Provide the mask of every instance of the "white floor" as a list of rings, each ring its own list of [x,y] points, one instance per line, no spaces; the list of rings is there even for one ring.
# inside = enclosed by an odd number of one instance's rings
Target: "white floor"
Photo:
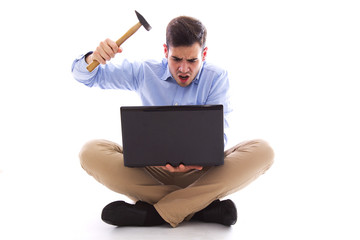
[[[271,184],[271,174],[241,193],[228,196],[235,201],[238,207],[239,217],[237,224],[231,227],[226,227],[221,225],[192,222],[183,223],[176,229],[166,225],[158,227],[150,227],[146,228],[132,227],[117,228],[103,223],[100,218],[101,209],[109,202],[121,199],[129,201],[128,199],[110,191],[98,183],[81,170],[74,156],[74,162],[69,162],[66,166],[62,164],[51,166],[44,166],[44,161],[34,162],[15,172],[12,166],[0,174],[1,201],[0,210],[0,224],[1,228],[0,239],[43,239],[47,238],[56,239],[173,239],[235,239],[235,236],[242,236],[247,239],[258,239],[268,235],[269,217],[274,208],[269,208],[268,203],[273,197],[267,195],[267,187],[274,188]],[[258,232],[257,228],[261,225],[263,230]]]
[[[360,134],[359,95],[360,64],[359,3],[350,0],[338,1],[313,0],[309,1],[223,1],[201,1],[183,0],[173,9],[166,0],[153,1],[139,0],[121,2],[117,0],[91,1],[8,1],[1,5],[2,37],[0,41],[1,55],[0,116],[0,239],[72,239],[76,240],[141,239],[335,239],[360,240],[360,173],[359,138]],[[275,150],[275,163],[271,169],[248,187],[230,196],[236,203],[238,210],[238,223],[230,228],[212,224],[186,223],[174,229],[165,226],[150,228],[115,228],[103,223],[100,218],[101,209],[110,202],[125,198],[108,190],[86,174],[79,165],[78,152],[84,143],[93,138],[104,138],[120,143],[119,106],[138,104],[137,96],[123,92],[90,89],[76,82],[70,74],[71,64],[75,57],[95,48],[99,42],[108,37],[115,40],[135,23],[134,9],[142,13],[154,28],[149,32],[141,29],[123,45],[124,52],[114,60],[119,62],[123,57],[137,60],[149,58],[160,59],[163,55],[163,46],[166,23],[174,17],[185,14],[201,19],[208,26],[208,61],[219,64],[229,70],[234,112],[230,146],[242,140],[262,138],[268,141]],[[109,5],[116,13],[109,15]]]
[[[61,174],[46,173],[39,168],[37,172],[31,169],[12,174],[6,171],[1,173],[0,184],[1,189],[0,222],[1,229],[0,234],[0,239],[43,239],[48,238],[57,239],[143,239],[232,239],[236,235],[242,235],[241,229],[245,228],[248,224],[242,212],[246,213],[250,210],[240,206],[242,201],[237,201],[239,205],[239,222],[233,227],[227,227],[215,224],[205,224],[193,222],[184,224],[174,229],[166,225],[158,227],[141,228],[131,227],[117,228],[103,223],[100,218],[101,208],[110,202],[121,199],[128,200],[106,189],[98,184],[85,174],[79,171],[70,170]],[[255,236],[259,234],[254,232]]]
[[[242,193],[230,197],[238,204],[239,218],[237,224],[231,227],[226,227],[221,225],[192,222],[185,223],[174,229],[167,225],[147,228],[130,227],[118,228],[103,223],[100,218],[101,209],[108,203],[120,199],[128,200],[109,191],[80,171],[70,170],[66,172],[65,167],[61,167],[61,173],[46,173],[39,168],[12,174],[6,171],[1,173],[0,178],[1,187],[0,224],[1,228],[0,239],[43,239],[47,238],[56,239],[161,239],[232,239],[239,236],[248,239],[260,239],[269,235],[269,231],[273,231],[270,217],[274,209],[268,206],[274,197],[267,195],[266,186],[272,188],[276,187],[266,182],[266,179],[271,181],[270,177],[265,177],[252,187]],[[68,169],[75,167],[73,163]],[[257,230],[261,225],[261,231]]]
[[[360,235],[358,226],[360,213],[358,188],[359,178],[355,169],[334,165],[335,159],[327,159],[328,165],[320,165],[304,159],[301,163],[279,155],[276,159],[276,163],[271,170],[245,189],[230,196],[235,202],[238,208],[238,222],[230,228],[215,224],[195,223],[185,223],[174,229],[168,226],[144,228],[133,227],[117,228],[103,223],[100,218],[101,209],[109,202],[121,199],[129,200],[108,190],[83,172],[77,161],[75,152],[70,151],[66,153],[60,153],[50,161],[48,159],[36,160],[33,155],[26,163],[9,165],[0,174],[0,187],[1,191],[0,206],[0,239],[103,239],[264,239],[359,239]],[[27,154],[21,154],[25,160]]]

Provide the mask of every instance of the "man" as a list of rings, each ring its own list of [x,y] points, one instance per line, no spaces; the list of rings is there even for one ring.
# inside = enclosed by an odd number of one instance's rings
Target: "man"
[[[104,140],[93,140],[85,145],[80,153],[81,165],[90,175],[113,191],[126,195],[137,203],[131,204],[121,201],[117,201],[109,204],[103,209],[102,216],[103,221],[118,226],[152,226],[167,223],[174,227],[186,220],[194,220],[217,223],[229,226],[235,224],[237,217],[237,211],[234,203],[230,200],[218,200],[244,187],[271,167],[273,160],[273,152],[271,148],[265,141],[257,140],[240,143],[224,152],[224,165],[215,167],[189,166],[182,165],[175,167],[168,165],[160,167],[128,168],[123,165],[122,147],[112,142]],[[75,60],[72,66],[73,77],[80,82],[90,87],[96,86],[101,88],[124,89],[138,92],[143,105],[183,105],[222,104],[224,108],[224,126],[228,127],[227,116],[230,111],[229,102],[229,82],[227,72],[205,61],[208,49],[206,45],[207,30],[199,20],[183,16],[173,19],[167,26],[164,48],[165,59],[160,62],[153,61],[131,62],[124,60],[121,64],[115,65],[107,61],[123,51],[111,40],[107,39],[99,44],[96,50],[85,55]],[[86,70],[86,66],[96,59],[101,65],[90,73]],[[226,133],[223,140],[227,141]]]

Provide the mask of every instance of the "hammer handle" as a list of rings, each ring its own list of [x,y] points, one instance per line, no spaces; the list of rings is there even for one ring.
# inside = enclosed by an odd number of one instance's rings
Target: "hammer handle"
[[[119,46],[123,43],[139,29],[142,25],[139,21],[137,24],[136,24],[131,28],[120,38],[116,41],[117,46]],[[94,60],[87,66],[87,70],[90,72],[92,72],[99,64],[100,63],[96,60]]]

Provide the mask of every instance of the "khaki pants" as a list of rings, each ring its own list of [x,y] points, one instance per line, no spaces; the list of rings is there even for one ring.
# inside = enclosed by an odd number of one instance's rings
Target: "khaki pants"
[[[129,168],[124,166],[123,161],[122,147],[112,142],[104,140],[96,140],[86,143],[80,153],[81,166],[92,176],[98,181],[110,189],[114,191],[127,196],[134,201],[140,200],[153,204],[156,209],[163,219],[174,227],[183,221],[188,220],[197,212],[203,209],[216,199],[222,198],[244,187],[266,171],[272,165],[274,154],[271,148],[265,141],[259,140],[248,141],[239,144],[225,151],[225,164],[221,166],[211,167],[207,167],[200,171],[196,170],[185,173],[171,173],[155,167],[137,168]]]

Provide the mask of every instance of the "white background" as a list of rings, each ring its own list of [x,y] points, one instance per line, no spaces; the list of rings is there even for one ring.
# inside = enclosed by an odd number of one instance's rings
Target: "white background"
[[[338,0],[266,1],[262,0],[242,1],[118,1],[20,1],[0,3],[0,21],[1,25],[0,52],[1,73],[0,98],[0,239],[46,238],[51,239],[116,239],[120,238],[161,239],[177,238],[200,239],[234,239],[235,235],[243,239],[360,239],[359,153],[360,117],[359,113],[360,9],[358,1]],[[101,222],[100,213],[103,206],[112,201],[125,198],[106,189],[81,170],[77,155],[83,143],[94,138],[104,138],[121,143],[119,109],[121,105],[140,104],[135,94],[121,91],[90,89],[76,82],[70,73],[72,61],[79,55],[93,49],[105,38],[117,39],[138,21],[133,10],[138,10],[154,28],[149,32],[141,29],[123,45],[124,53],[113,59],[162,59],[166,25],[171,19],[180,15],[189,15],[200,19],[208,28],[208,60],[226,68],[230,75],[233,108],[232,127],[229,146],[248,139],[263,138],[273,146],[276,154],[274,166],[249,187],[229,197],[236,202],[239,214],[238,223],[230,229],[208,224],[183,225],[175,229],[165,227],[146,229],[131,228],[115,229]]]

